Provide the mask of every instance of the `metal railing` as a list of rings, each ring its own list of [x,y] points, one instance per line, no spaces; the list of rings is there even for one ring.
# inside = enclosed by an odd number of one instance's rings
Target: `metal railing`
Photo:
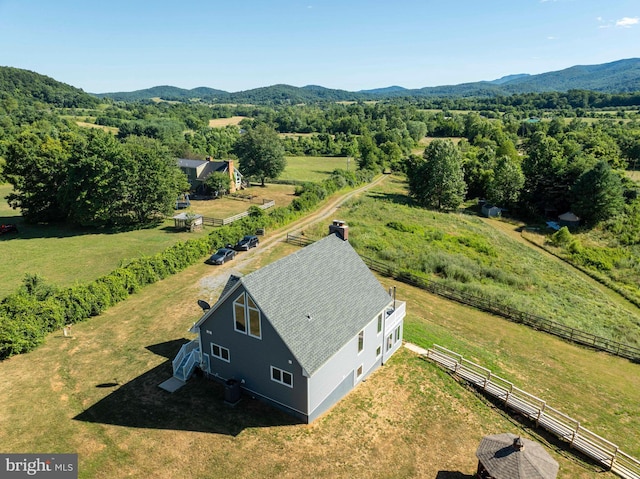
[[[610,470],[625,479],[640,479],[640,461],[621,451],[617,445],[581,426],[580,422],[547,405],[545,401],[516,387],[510,382],[494,374],[488,369],[465,359],[461,355],[435,344],[426,351],[426,357],[452,372],[486,393],[503,402],[505,406],[514,410],[533,421],[539,426],[545,429],[595,461],[603,467]]]
[[[198,340],[195,339],[187,343],[183,344],[178,353],[172,362],[172,369],[175,375],[183,361],[186,356],[191,353],[194,349],[198,348],[199,344]]]

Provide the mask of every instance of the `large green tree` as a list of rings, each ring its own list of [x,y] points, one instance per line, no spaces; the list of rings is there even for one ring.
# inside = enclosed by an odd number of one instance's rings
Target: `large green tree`
[[[408,173],[410,193],[418,203],[424,206],[440,209],[456,209],[464,199],[466,187],[462,165],[462,157],[460,151],[451,140],[436,139],[428,145],[425,150],[423,160],[410,163]]]
[[[186,178],[181,172],[167,149],[157,140],[151,138],[131,136],[123,144],[110,134],[99,130],[89,130],[84,139],[75,144],[69,157],[67,178],[62,188],[62,203],[71,222],[84,226],[104,227],[109,226],[128,227],[152,223],[171,212],[178,194],[188,189]]]
[[[284,155],[284,149],[276,131],[265,124],[258,124],[257,126],[249,130],[240,137],[236,143],[234,150],[239,159],[239,168],[245,176],[259,178],[263,187],[267,178],[274,179],[278,177],[284,170],[286,166],[286,159]]]
[[[521,169],[519,161],[508,156],[502,156],[496,160],[496,164],[493,170],[493,174],[488,184],[487,191],[487,200],[493,204],[503,207],[511,207],[515,205],[518,200],[524,184],[524,176]]]
[[[572,189],[574,200],[572,206],[574,212],[588,224],[596,224],[621,212],[624,207],[623,187],[620,177],[614,172],[606,161],[601,160],[590,170],[581,175],[576,182]]]
[[[66,144],[70,139],[68,134],[56,137],[53,131],[45,131],[38,129],[27,129],[8,145],[4,170],[4,175],[7,181],[13,185],[13,192],[6,197],[10,206],[16,209],[20,209],[25,220],[31,222],[44,222],[64,220],[66,213],[61,207],[58,196],[66,176],[66,164],[68,153]]]

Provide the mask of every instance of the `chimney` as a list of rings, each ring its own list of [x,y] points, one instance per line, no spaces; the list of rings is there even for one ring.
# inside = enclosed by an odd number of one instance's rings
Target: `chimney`
[[[513,448],[517,451],[523,450],[524,448],[524,443],[520,437],[517,437],[513,442]]]
[[[234,171],[234,164],[233,160],[225,160],[227,164],[228,173],[231,181],[230,186],[230,191],[231,193],[236,191],[236,183]]]
[[[347,242],[348,238],[348,226],[345,221],[339,220],[333,220],[333,223],[329,227],[329,234],[336,234],[342,239]]]

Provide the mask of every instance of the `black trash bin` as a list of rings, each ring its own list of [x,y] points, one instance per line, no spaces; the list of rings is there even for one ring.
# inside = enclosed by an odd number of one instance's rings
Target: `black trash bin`
[[[225,403],[234,404],[240,400],[241,396],[240,382],[234,379],[228,379],[225,384],[224,399]]]

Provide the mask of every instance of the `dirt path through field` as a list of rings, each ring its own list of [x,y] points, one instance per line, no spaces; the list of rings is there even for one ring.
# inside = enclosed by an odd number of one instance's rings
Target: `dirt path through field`
[[[224,286],[230,274],[235,274],[252,268],[256,261],[256,254],[264,255],[284,240],[287,235],[301,230],[306,226],[326,218],[331,217],[344,202],[382,183],[388,176],[382,175],[372,182],[347,193],[335,197],[317,211],[277,230],[260,239],[260,243],[257,248],[238,254],[234,260],[221,266],[216,266],[214,271],[200,279],[200,294],[212,300],[216,297],[216,292]]]

